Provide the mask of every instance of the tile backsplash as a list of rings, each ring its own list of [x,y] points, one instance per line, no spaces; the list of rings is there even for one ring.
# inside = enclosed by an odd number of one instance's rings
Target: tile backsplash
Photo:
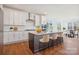
[[[15,29],[14,28],[16,27],[16,31],[24,31],[25,26],[8,26],[4,26],[4,31],[14,31]],[[10,28],[12,27],[13,29]]]

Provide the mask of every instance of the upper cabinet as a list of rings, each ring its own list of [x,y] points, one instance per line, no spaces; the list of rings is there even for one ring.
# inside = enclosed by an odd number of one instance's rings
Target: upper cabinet
[[[9,22],[8,25],[13,25],[14,21],[14,11],[13,10],[9,10],[9,15],[8,19],[9,17],[9,21],[7,22]],[[5,18],[4,21],[6,20]],[[8,11],[7,14],[8,15]],[[6,12],[5,11],[5,13],[6,13]],[[5,16],[4,15],[4,17],[5,17]]]
[[[17,25],[26,25],[26,21],[28,18],[28,13],[27,12],[19,11],[15,11],[14,20],[14,24]]]
[[[14,16],[12,15],[10,10],[6,8],[4,8],[4,25],[9,25],[10,24],[10,17]],[[12,21],[13,19],[14,18],[11,19]]]
[[[42,15],[31,13],[27,12],[14,9],[6,8],[4,8],[4,25],[27,25],[28,21],[31,21],[28,23],[33,23],[34,25],[32,26],[40,26],[42,24],[46,23],[46,17]]]
[[[23,25],[27,25],[26,22],[26,21],[28,18],[28,13],[26,12],[22,12],[21,16],[22,22]]]
[[[41,16],[41,24],[47,24],[47,21],[46,16]]]
[[[28,13],[23,11],[20,11],[12,9],[4,8],[4,24],[7,25],[26,25],[26,21],[28,18]]]
[[[35,15],[35,26],[40,26],[41,24],[41,16],[39,15]]]
[[[30,14],[30,19],[35,20],[35,14],[31,13]],[[28,15],[28,17],[29,17],[29,16]]]
[[[15,11],[14,9],[14,19],[13,24],[16,25],[21,25],[22,21],[21,23],[21,17],[19,16],[21,16],[19,11]]]

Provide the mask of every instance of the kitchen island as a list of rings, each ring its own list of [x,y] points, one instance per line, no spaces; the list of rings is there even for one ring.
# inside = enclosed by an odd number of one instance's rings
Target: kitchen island
[[[47,46],[41,49],[39,47],[40,44],[39,41],[44,35],[49,35],[50,36],[54,34],[58,34],[63,33],[62,31],[54,32],[42,32],[38,33],[34,31],[33,32],[29,32],[29,46],[30,50],[34,53],[38,51],[42,50],[49,47],[47,47]]]

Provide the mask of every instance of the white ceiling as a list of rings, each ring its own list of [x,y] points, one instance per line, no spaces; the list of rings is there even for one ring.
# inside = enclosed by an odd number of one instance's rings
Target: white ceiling
[[[25,10],[31,12],[42,14],[47,14],[51,16],[52,17],[65,18],[74,17],[72,18],[77,17],[79,16],[79,4],[6,4],[3,6],[6,6],[16,8]]]

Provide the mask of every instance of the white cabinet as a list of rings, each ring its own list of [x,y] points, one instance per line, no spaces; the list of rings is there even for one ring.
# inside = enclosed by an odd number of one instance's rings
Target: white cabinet
[[[14,15],[14,13],[12,9],[4,8],[4,25],[13,25]]]
[[[18,42],[23,40],[27,40],[28,38],[28,32],[23,32],[25,33],[21,32],[4,32],[4,44],[9,44]]]
[[[40,15],[35,15],[35,26],[39,26],[41,24],[40,21]]]
[[[27,19],[28,21],[28,13],[26,12],[22,12],[21,17],[22,23],[23,25],[27,25],[26,22]]]
[[[3,35],[4,35],[3,38],[3,43],[6,44],[9,42],[9,37],[10,37],[8,33],[9,32],[4,32]]]
[[[24,37],[24,36],[23,32],[18,32],[24,30],[24,26],[18,26],[19,25],[27,25],[26,22],[26,21],[28,18],[28,13],[24,11],[15,10],[15,9],[4,8],[3,12],[4,10],[4,25],[7,25],[5,26],[4,27],[4,44],[14,43],[20,41],[21,40],[25,40]],[[16,32],[11,32],[10,27],[14,26],[12,25],[15,25],[18,27],[18,31]],[[27,36],[27,34],[25,35]],[[26,38],[27,38],[28,37],[26,37]]]
[[[12,24],[17,25],[18,24],[19,26],[19,22],[21,21],[18,21],[19,17],[19,16],[18,12],[14,10],[14,23]]]
[[[8,42],[10,43],[14,41],[15,40],[15,36],[13,32],[9,32],[8,31],[9,35],[8,34],[9,38]]]
[[[22,39],[20,35],[19,36],[19,32],[5,32],[4,35],[4,44],[9,44],[14,43],[20,41],[20,39]]]
[[[9,10],[10,15],[9,16],[9,23],[7,24],[12,25],[13,25],[14,21],[14,11],[13,10]]]
[[[23,34],[23,38],[24,40],[28,40],[28,31],[24,31]]]
[[[14,14],[14,25],[26,25],[26,21],[28,18],[28,13],[27,12],[19,11],[15,11]]]
[[[21,32],[9,32],[10,37],[9,38],[9,43],[14,43],[20,41],[21,38],[20,33]]]
[[[10,23],[10,13],[9,9],[4,9],[4,24],[6,25]]]
[[[14,42],[17,42],[19,38],[19,36],[18,32],[14,32],[13,37],[14,35]]]
[[[12,9],[4,8],[4,24],[7,25],[26,25],[26,21],[28,18],[28,13],[23,11],[16,10]],[[30,19],[35,20],[35,24],[36,26],[40,25],[41,21],[40,23],[41,17],[40,16],[42,15],[32,14],[31,12],[30,17]]]
[[[47,24],[47,21],[46,16],[41,16],[41,24]]]
[[[12,23],[13,25],[13,14],[11,9],[5,8],[4,8],[3,12],[4,10],[4,25],[10,25]]]
[[[15,10],[14,9],[4,8],[4,24],[7,25],[26,25],[26,21],[28,18],[28,13],[23,11]]]
[[[30,19],[34,20],[35,14],[31,13],[30,14]]]
[[[20,20],[19,19],[19,15],[18,11],[15,11],[14,9],[13,13],[14,11],[14,15],[13,18],[14,16],[13,20],[14,18],[13,25],[17,25],[18,24],[19,25]],[[18,20],[19,20],[19,21],[18,22]]]
[[[18,41],[23,40],[23,32],[18,32],[18,36],[17,34],[18,38]]]
[[[21,17],[22,17],[20,12],[19,11],[15,11],[14,9],[14,25],[22,25]]]

